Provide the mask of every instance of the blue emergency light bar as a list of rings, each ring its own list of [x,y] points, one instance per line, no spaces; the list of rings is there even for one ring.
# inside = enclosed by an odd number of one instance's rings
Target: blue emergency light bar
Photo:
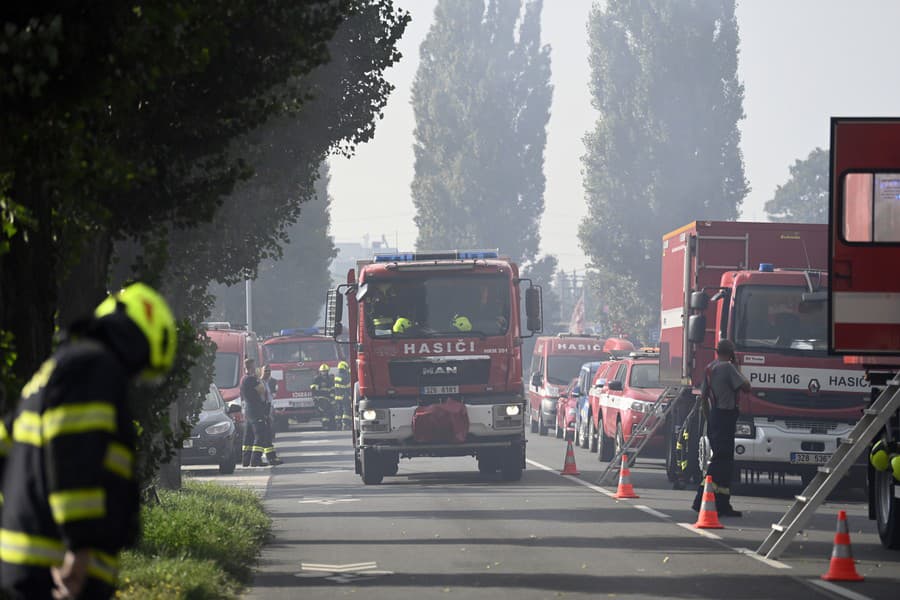
[[[315,327],[309,328],[297,328],[283,329],[279,331],[279,336],[302,335],[308,335],[310,336],[319,334],[319,329]]]
[[[458,250],[437,252],[415,253],[376,254],[373,261],[377,263],[398,262],[406,262],[436,260],[472,260],[495,259],[499,257],[499,250]]]

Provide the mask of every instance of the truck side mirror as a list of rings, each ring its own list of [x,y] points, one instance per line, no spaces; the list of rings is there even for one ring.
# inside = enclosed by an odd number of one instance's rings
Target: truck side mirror
[[[332,289],[327,292],[326,301],[325,324],[325,335],[336,339],[343,331],[342,320],[343,304],[343,300],[336,289]]]
[[[690,302],[690,308],[693,310],[704,311],[708,307],[709,301],[709,297],[702,291],[696,291],[691,293]]]
[[[537,372],[532,375],[531,381],[531,385],[535,387],[541,387],[542,383],[542,373],[538,372]]]
[[[689,317],[688,328],[688,341],[694,343],[699,344],[704,341],[706,334],[706,316],[701,314],[699,315],[692,315]]]
[[[525,299],[526,325],[527,329],[533,333],[538,333],[542,332],[542,303],[541,290],[540,286],[532,286],[525,289]]]
[[[613,391],[623,391],[623,381],[613,380],[608,382],[608,390]]]

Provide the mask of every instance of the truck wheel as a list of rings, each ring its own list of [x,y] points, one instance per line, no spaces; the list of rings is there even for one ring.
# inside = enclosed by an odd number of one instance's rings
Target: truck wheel
[[[615,447],[615,454],[621,454],[625,447],[624,433],[622,424],[621,420],[617,419],[616,425],[615,440],[614,439]],[[631,457],[630,462],[633,461],[633,457]]]
[[[589,418],[589,424],[586,447],[590,452],[598,452],[598,439],[597,432],[593,424],[593,420]]]
[[[883,546],[889,549],[900,549],[900,500],[895,496],[897,484],[890,470],[884,471],[874,471],[874,505],[878,532]]]
[[[517,481],[521,480],[523,467],[523,459],[521,446],[513,446],[505,451],[502,457],[500,468],[503,481]]]
[[[561,439],[563,436],[564,428],[559,427],[559,421],[557,415],[557,419],[555,422],[554,430],[555,436],[557,439]]]
[[[500,458],[493,452],[488,451],[481,453],[477,456],[478,471],[482,474],[488,475],[496,473],[500,466]]]
[[[385,474],[382,468],[381,459],[372,449],[364,449],[362,452],[361,476],[365,485],[376,485],[381,483]]]
[[[599,440],[598,445],[598,459],[603,462],[608,462],[614,457],[614,444],[613,439],[606,435],[602,423],[602,414],[598,416],[600,420],[598,424],[599,428],[598,437]]]
[[[576,418],[574,433],[574,437],[573,444],[579,447],[585,447],[582,445],[583,435],[582,428],[582,424],[579,418]]]
[[[538,414],[538,426],[539,428],[538,432],[540,436],[546,436],[548,432],[549,428],[548,426],[544,425],[544,420],[543,415],[540,411]]]

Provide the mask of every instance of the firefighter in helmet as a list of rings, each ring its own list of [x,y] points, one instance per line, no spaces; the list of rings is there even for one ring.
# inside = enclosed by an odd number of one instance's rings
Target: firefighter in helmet
[[[468,317],[456,314],[453,318],[451,322],[454,329],[461,332],[467,332],[472,331],[472,326],[471,322]]]
[[[381,334],[391,334],[396,320],[394,315],[396,300],[396,293],[391,284],[387,283],[381,283],[374,286],[371,297],[368,301],[369,305],[367,312],[370,315],[373,327],[376,331],[376,335]]]
[[[342,430],[351,430],[350,401],[350,372],[348,363],[342,360],[338,364],[336,373],[334,376],[334,402],[335,408],[334,412],[335,418],[339,420]]]
[[[323,429],[333,430],[336,426],[334,411],[334,380],[326,363],[322,363],[316,376],[310,388],[313,393],[316,406],[322,415],[321,421]]]
[[[3,484],[2,533],[0,537],[0,581],[13,598],[108,598],[115,593],[119,551],[135,543],[139,532],[139,487],[135,475],[136,431],[126,398],[130,382],[138,378],[160,380],[173,366],[176,350],[176,323],[166,301],[149,286],[137,282],[106,298],[90,316],[71,325],[66,339],[23,388],[18,406],[0,425],[0,468]]]

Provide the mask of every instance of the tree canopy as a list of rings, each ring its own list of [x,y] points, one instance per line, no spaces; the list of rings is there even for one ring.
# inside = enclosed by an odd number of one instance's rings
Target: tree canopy
[[[613,0],[593,8],[588,25],[590,52],[592,104],[600,113],[593,129],[585,135],[584,182],[588,213],[579,228],[579,240],[596,273],[591,284],[605,286],[595,290],[594,318],[605,327],[604,333],[637,333],[649,330],[658,319],[661,235],[695,219],[735,219],[748,189],[739,147],[740,135],[737,124],[743,117],[743,87],[737,76],[738,39],[734,0]]]
[[[427,250],[467,247],[496,247],[519,262],[535,260],[540,243],[539,226],[544,207],[544,151],[551,98],[549,46],[541,45],[541,0],[500,0],[476,1],[438,0],[432,26],[420,48],[420,63],[413,86],[412,99],[415,118],[415,171],[412,187],[418,230],[417,248]]]
[[[826,223],[828,218],[829,151],[821,148],[815,148],[804,160],[797,159],[789,168],[790,176],[785,183],[777,186],[773,198],[766,202],[765,210],[770,220],[781,222],[814,223]]]

